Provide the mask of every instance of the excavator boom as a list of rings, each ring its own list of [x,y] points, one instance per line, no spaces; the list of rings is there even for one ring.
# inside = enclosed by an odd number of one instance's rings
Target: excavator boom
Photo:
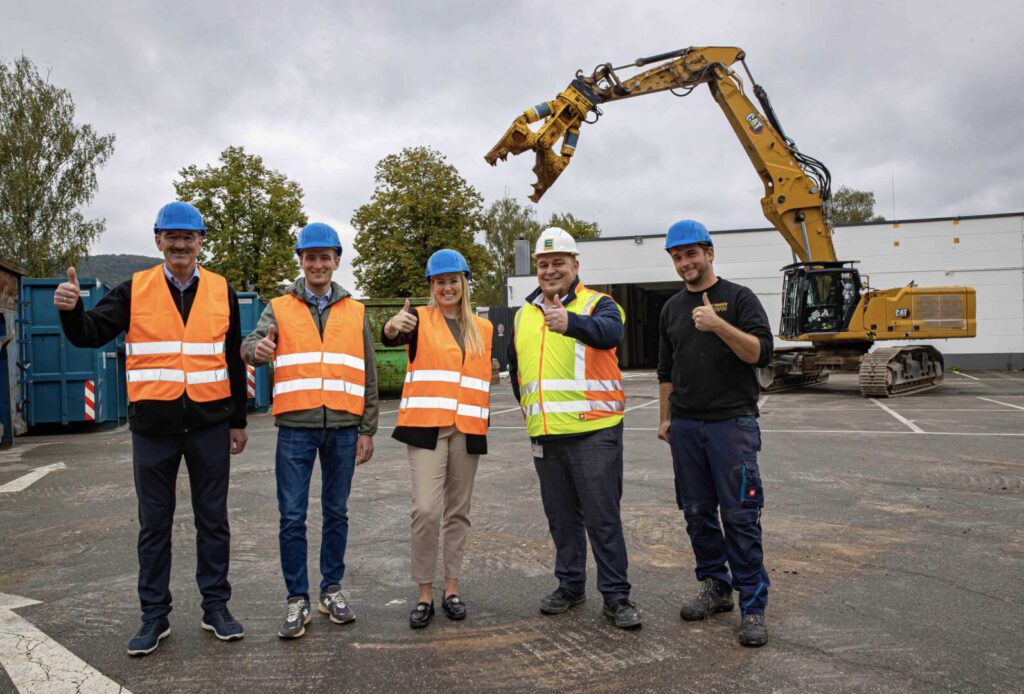
[[[755,92],[768,114],[761,114],[744,92],[743,81],[730,66],[745,59],[742,49],[731,47],[693,47],[636,60],[631,66],[614,67],[609,63],[597,66],[588,77],[580,71],[567,88],[554,99],[525,110],[484,158],[490,164],[530,150],[536,153],[534,193],[529,198],[537,203],[569,164],[577,146],[581,127],[591,112],[599,117],[601,104],[669,90],[682,97],[703,84],[707,84],[765,185],[765,195],[761,201],[763,214],[781,233],[797,258],[805,262],[836,260],[830,225],[827,218],[831,176],[819,161],[799,152],[793,142],[784,136],[762,88],[755,85]],[[627,78],[619,73],[628,67],[643,67],[657,64]],[[530,129],[530,124],[542,122],[537,130]],[[561,140],[561,146],[557,154],[553,148]]]
[[[917,392],[941,383],[944,367],[940,352],[923,345],[870,350],[876,340],[972,337],[975,333],[975,290],[968,287],[907,287],[885,290],[868,289],[853,262],[837,260],[830,218],[831,176],[824,164],[799,150],[783,129],[764,89],[753,80],[741,49],[733,47],[692,47],[643,58],[625,66],[599,65],[588,76],[579,70],[569,86],[554,98],[524,111],[485,157],[489,164],[529,151],[536,152],[535,181],[530,199],[537,203],[568,166],[576,150],[582,124],[595,122],[602,114],[600,107],[610,102],[666,91],[682,97],[706,83],[763,183],[762,213],[784,238],[798,261],[785,268],[780,336],[788,341],[811,342],[813,346],[776,350],[774,361],[759,374],[762,386],[770,390],[823,382],[833,370],[858,370],[863,394],[889,396]],[[742,78],[732,67],[741,63],[760,109],[747,96]],[[636,68],[643,70],[625,77],[622,72]]]

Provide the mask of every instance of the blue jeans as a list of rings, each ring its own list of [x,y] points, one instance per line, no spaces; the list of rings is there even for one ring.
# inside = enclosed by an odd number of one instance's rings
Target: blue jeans
[[[345,567],[344,561],[348,532],[347,506],[355,465],[355,451],[358,434],[358,426],[335,429],[326,428],[300,428],[281,426],[278,431],[275,467],[280,518],[279,540],[282,568],[289,599],[300,596],[309,600],[308,590],[306,523],[310,482],[317,452],[320,456],[322,483],[321,501],[323,522],[320,552],[321,591],[342,581]]]
[[[631,588],[627,578],[628,561],[620,513],[623,478],[622,423],[581,436],[543,441],[544,458],[534,458],[535,467],[539,478],[542,500],[552,539],[556,549],[555,574],[561,587],[577,594],[586,593],[586,549],[588,536],[597,567],[597,586],[607,604],[629,597]]]
[[[762,614],[766,606],[769,578],[763,564],[763,550],[760,517],[765,498],[756,457],[761,445],[760,431],[755,417],[745,416],[719,421],[707,421],[672,416],[669,434],[675,477],[677,502],[685,517],[688,532],[696,559],[696,574],[698,581],[711,577],[729,584],[740,593],[742,614]]]

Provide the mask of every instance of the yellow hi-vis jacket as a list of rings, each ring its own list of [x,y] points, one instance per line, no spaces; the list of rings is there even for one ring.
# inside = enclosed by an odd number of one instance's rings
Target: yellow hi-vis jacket
[[[622,420],[625,398],[615,348],[605,350],[592,348],[577,340],[548,330],[542,309],[533,304],[527,304],[518,311],[515,318],[514,339],[518,360],[518,373],[520,388],[520,404],[525,413],[528,434],[531,438],[540,436],[584,433],[614,426]],[[607,295],[588,289],[580,281],[576,288],[576,297],[564,308],[578,315],[590,315],[598,301]],[[624,310],[618,305],[620,315],[624,321]]]

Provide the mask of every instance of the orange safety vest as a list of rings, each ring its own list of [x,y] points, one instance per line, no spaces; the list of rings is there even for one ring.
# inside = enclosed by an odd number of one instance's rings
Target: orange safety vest
[[[322,336],[313,320],[308,304],[293,294],[287,294],[270,301],[278,327],[277,346],[274,357],[273,415],[322,407],[358,415],[363,414],[365,403],[364,305],[348,296],[332,304]]]
[[[419,317],[416,356],[409,362],[398,413],[397,426],[416,427],[453,427],[464,434],[485,435],[488,427],[491,368],[491,350],[493,326],[490,321],[472,316],[482,341],[482,351],[475,355],[467,349],[465,359],[439,308],[422,307],[417,310]]]
[[[201,267],[195,298],[185,324],[168,287],[163,264],[133,274],[129,330],[126,337],[126,370],[128,401],[153,400],[166,401],[178,399],[185,392],[192,401],[205,402],[231,397],[225,350],[225,340],[230,326],[230,311],[227,280],[222,276]]]

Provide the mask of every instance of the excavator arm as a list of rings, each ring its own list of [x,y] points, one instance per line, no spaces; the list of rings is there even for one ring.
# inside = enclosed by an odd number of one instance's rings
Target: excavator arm
[[[579,71],[568,87],[553,100],[532,107],[519,116],[485,158],[491,165],[529,150],[536,152],[534,193],[529,198],[537,203],[568,165],[576,148],[582,123],[593,123],[601,115],[600,104],[665,91],[684,97],[701,84],[707,84],[763,182],[766,193],[761,200],[763,214],[783,236],[795,254],[803,262],[830,262],[836,260],[829,217],[830,175],[823,163],[801,152],[784,133],[763,89],[755,83],[746,67],[743,50],[733,47],[692,47],[636,60],[631,66],[612,67],[610,63],[600,65],[588,76]],[[764,114],[745,95],[743,79],[730,67],[739,61],[744,66]],[[618,73],[628,68],[652,66],[627,78]],[[540,121],[537,131],[529,126]],[[561,140],[558,154],[553,148]],[[586,120],[592,112],[595,120]]]

